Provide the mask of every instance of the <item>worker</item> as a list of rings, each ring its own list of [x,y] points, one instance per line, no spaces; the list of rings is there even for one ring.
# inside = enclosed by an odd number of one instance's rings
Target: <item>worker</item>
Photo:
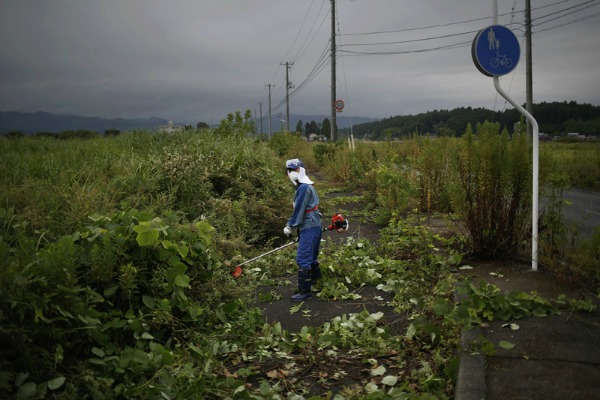
[[[296,188],[293,204],[294,210],[284,229],[284,235],[292,236],[292,229],[298,229],[299,240],[296,257],[296,262],[298,266],[298,293],[290,297],[292,301],[297,302],[312,299],[312,284],[322,277],[318,259],[322,232],[321,225],[321,214],[318,209],[319,203],[318,195],[314,187],[314,182],[308,178],[302,161],[298,159],[286,160],[286,170],[289,178]]]

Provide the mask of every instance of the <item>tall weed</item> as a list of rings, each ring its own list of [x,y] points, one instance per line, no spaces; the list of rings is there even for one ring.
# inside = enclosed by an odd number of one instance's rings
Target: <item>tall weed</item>
[[[456,169],[460,186],[454,195],[454,208],[462,220],[474,252],[479,255],[490,257],[514,256],[528,235],[530,205],[528,201],[531,197],[531,158],[526,134],[514,134],[510,139],[506,131],[499,133],[499,124],[487,123],[478,124],[476,136],[469,125],[464,136],[456,161]]]
[[[420,210],[428,212],[434,210],[445,212],[451,211],[451,204],[450,193],[456,176],[451,168],[452,160],[456,155],[457,140],[446,137],[435,138],[437,139],[418,138],[419,152],[416,156],[415,167],[418,171],[418,181],[420,196]]]

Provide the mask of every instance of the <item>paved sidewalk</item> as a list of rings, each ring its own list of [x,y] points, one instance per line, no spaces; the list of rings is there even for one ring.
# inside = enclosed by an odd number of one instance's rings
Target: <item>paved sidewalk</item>
[[[541,318],[533,317],[510,321],[518,325],[518,330],[513,330],[503,321],[494,321],[463,333],[462,340],[463,353],[461,357],[458,380],[455,392],[455,400],[504,400],[508,399],[531,400],[571,399],[584,400],[600,399],[600,312],[596,311],[592,313],[564,311],[562,315]],[[581,298],[582,292],[561,283],[549,273],[532,271],[524,267],[501,271],[495,265],[497,275],[489,275],[491,267],[477,272],[478,277],[505,290],[530,292],[535,291],[542,297],[555,298],[562,292],[570,298]],[[472,350],[488,342],[494,346],[495,352],[491,355],[474,354]],[[501,340],[515,345],[509,350],[498,346]]]

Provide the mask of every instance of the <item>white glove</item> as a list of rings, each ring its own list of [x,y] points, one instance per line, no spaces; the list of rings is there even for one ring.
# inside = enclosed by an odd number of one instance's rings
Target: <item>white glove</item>
[[[290,226],[288,225],[286,226],[285,227],[283,231],[285,235],[289,237],[290,236],[292,235],[292,230]]]

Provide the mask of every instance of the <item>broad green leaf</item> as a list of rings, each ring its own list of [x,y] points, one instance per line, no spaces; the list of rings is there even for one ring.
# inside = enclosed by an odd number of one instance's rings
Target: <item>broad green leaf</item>
[[[150,246],[154,244],[158,240],[159,236],[159,231],[154,229],[146,231],[140,232],[139,231],[136,240],[139,246]]]
[[[233,395],[238,394],[236,393],[240,393],[246,390],[245,385],[241,385],[239,386],[234,390]]]
[[[369,317],[374,321],[379,321],[382,317],[383,319],[384,313],[380,311],[380,312],[370,314]]]
[[[147,295],[143,295],[145,296],[142,296],[142,300],[145,306],[151,309],[153,309],[156,307],[156,303],[155,298]]]
[[[385,367],[380,365],[374,369],[372,369],[370,373],[372,377],[373,376],[381,376],[385,374],[386,370],[386,368]]]
[[[416,333],[416,329],[415,325],[411,323],[408,328],[407,331],[406,335],[407,339],[412,340],[414,337]]]
[[[203,356],[204,354],[202,350],[198,347],[192,344],[189,344],[188,347],[195,353],[200,356]]]
[[[389,376],[385,376],[382,380],[381,383],[388,386],[393,386],[397,384],[398,379],[396,376],[388,375]]]
[[[442,298],[437,298],[434,303],[433,308],[434,313],[438,316],[442,316],[446,314],[448,311],[449,307],[448,302],[446,299]]]
[[[515,347],[515,344],[511,343],[507,341],[503,341],[503,340],[499,342],[499,346],[502,348],[509,350]]]
[[[189,250],[188,246],[185,245],[181,245],[179,248],[179,253],[184,259],[189,254]]]
[[[34,382],[28,382],[23,385],[19,387],[19,389],[18,393],[20,398],[30,398],[34,396],[36,392],[37,386]]]
[[[104,357],[106,355],[104,351],[102,349],[95,347],[92,348],[92,353],[99,357]]]
[[[150,333],[146,332],[144,332],[141,337],[144,339],[154,339],[154,338]]]
[[[50,390],[55,390],[59,388],[63,385],[65,381],[65,377],[64,377],[61,376],[47,382],[47,385]]]
[[[379,389],[377,385],[371,382],[365,386],[365,391],[369,393],[374,393],[378,391]]]
[[[271,390],[271,386],[267,380],[265,379],[266,380],[262,380],[260,386],[260,394],[264,396],[268,395]]]
[[[163,391],[160,392],[162,397],[166,400],[171,400],[171,398],[168,394]]]
[[[15,385],[17,386],[21,386],[26,380],[29,376],[29,373],[24,373],[20,372],[22,373],[18,373],[15,379]]]
[[[131,360],[136,362],[140,364],[147,365],[150,361],[148,355],[143,351],[139,349],[134,349],[131,354]]]
[[[175,244],[168,240],[163,240],[161,243],[164,248],[167,249],[177,249],[177,246]]]
[[[178,274],[175,278],[174,283],[176,286],[183,287],[187,287],[189,284],[191,279],[186,275],[182,274]]]
[[[302,302],[297,305],[291,307],[290,310],[290,314],[292,314],[296,313],[300,311],[302,306],[304,302]]]

